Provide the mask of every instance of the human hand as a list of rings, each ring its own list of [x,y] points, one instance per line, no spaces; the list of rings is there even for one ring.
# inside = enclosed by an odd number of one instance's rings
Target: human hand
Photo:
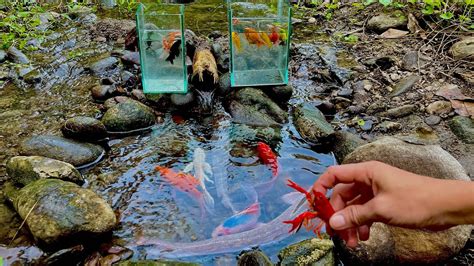
[[[373,161],[363,163],[342,165],[330,167],[313,185],[314,189],[325,194],[329,188],[334,188],[330,201],[336,212],[330,219],[329,224],[332,229],[345,240],[348,247],[355,247],[359,240],[365,240],[369,239],[370,227],[373,222],[381,222],[392,225],[410,228],[426,228],[436,230],[446,229],[452,225],[443,216],[443,211],[450,208],[444,208],[443,203],[436,200],[448,187],[445,182],[449,181],[436,179],[411,173],[380,162]]]

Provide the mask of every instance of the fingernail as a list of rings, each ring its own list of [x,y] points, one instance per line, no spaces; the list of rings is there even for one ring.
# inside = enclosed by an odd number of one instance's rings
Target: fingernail
[[[332,228],[337,230],[338,229],[342,229],[345,225],[346,224],[344,216],[340,214],[339,214],[332,216],[330,219],[330,224]]]

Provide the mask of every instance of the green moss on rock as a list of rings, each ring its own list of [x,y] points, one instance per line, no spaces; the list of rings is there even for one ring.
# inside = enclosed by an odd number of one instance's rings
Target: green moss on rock
[[[335,265],[334,252],[333,254],[334,243],[329,239],[311,238],[289,246],[280,251],[278,256],[280,260],[280,265],[305,265],[326,266]]]

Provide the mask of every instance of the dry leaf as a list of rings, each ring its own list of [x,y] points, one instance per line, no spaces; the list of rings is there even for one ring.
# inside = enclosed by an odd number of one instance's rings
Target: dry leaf
[[[418,33],[422,39],[426,39],[426,35],[425,31],[421,28],[415,16],[411,13],[408,16],[408,24],[407,26],[410,32],[411,33],[417,35]]]
[[[436,94],[437,95],[449,100],[474,100],[474,99],[473,99],[462,94],[462,93],[458,86],[453,84],[447,84],[437,91]]]
[[[391,29],[391,28],[389,29],[380,35],[381,37],[389,39],[400,38],[408,34],[410,32],[398,30],[396,29]]]
[[[474,102],[465,101],[455,100],[451,100],[452,107],[454,108],[456,113],[462,116],[474,118]]]

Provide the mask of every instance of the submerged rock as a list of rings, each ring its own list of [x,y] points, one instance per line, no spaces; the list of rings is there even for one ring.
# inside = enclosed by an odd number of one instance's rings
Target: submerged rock
[[[77,116],[69,119],[64,123],[61,129],[62,132],[65,137],[75,139],[87,141],[96,141],[101,140],[107,137],[107,131],[104,125],[98,120],[94,118],[90,117],[81,116]]]
[[[254,126],[260,126],[264,127],[275,126],[279,125],[273,118],[266,114],[261,112],[255,107],[242,104],[236,101],[231,101],[229,107],[229,111],[232,117],[234,122]]]
[[[454,134],[464,142],[470,144],[474,144],[474,120],[468,117],[456,116],[449,123],[450,127]]]
[[[267,93],[273,100],[282,105],[286,105],[291,98],[293,94],[294,90],[293,86],[289,85],[285,85],[287,86],[280,86],[272,87],[266,90]]]
[[[227,97],[231,92],[232,91],[230,77],[230,73],[228,72],[219,77],[219,86],[217,87],[217,91],[220,96]]]
[[[404,264],[433,263],[442,261],[459,252],[469,238],[473,226],[467,225],[458,226],[442,231],[436,232],[401,228],[378,223],[374,223],[371,228],[369,240],[360,242],[359,246],[355,249],[347,248],[341,243],[345,257],[351,263],[359,263],[363,265],[371,265],[391,261]],[[345,158],[344,164],[375,160],[418,174],[445,179],[470,180],[459,162],[447,152],[437,145],[413,145],[392,137],[386,137],[372,143],[359,147]]]
[[[23,64],[28,64],[30,61],[26,55],[15,47],[14,46],[10,46],[10,47],[7,51],[8,56],[14,63]]]
[[[259,250],[250,250],[252,251],[243,252],[243,253],[239,255],[237,263],[238,266],[272,266],[273,264],[269,258],[265,254],[265,253]]]
[[[116,217],[111,207],[100,197],[90,190],[82,188],[73,183],[55,179],[40,179],[29,184],[20,190],[16,190],[13,186],[7,185],[6,190],[6,194],[14,207],[22,219],[26,219],[26,223],[35,239],[47,245],[60,243],[85,241],[89,242],[91,237],[97,236],[112,230],[116,224]]]
[[[472,36],[471,36],[455,43],[450,49],[450,52],[453,57],[458,60],[461,59],[465,59],[474,58],[474,37]]]
[[[333,249],[335,244],[329,239],[311,238],[289,246],[280,251],[278,255],[280,261],[279,265],[303,265],[326,266],[335,265],[335,261]]]
[[[139,129],[143,129],[152,126],[155,122],[155,116],[153,110],[149,107],[137,101],[131,99],[119,103],[111,107],[104,115],[102,121],[108,131],[113,132],[126,132]]]
[[[40,156],[18,156],[10,158],[6,165],[6,170],[9,176],[16,185],[23,186],[27,185],[32,182],[40,179],[55,178],[80,184],[84,183],[84,179],[74,166],[68,163]]]
[[[377,32],[382,32],[389,29],[389,28],[393,28],[406,27],[408,20],[407,16],[405,16],[402,12],[398,11],[399,12],[394,12],[390,14],[382,14],[372,17],[367,23],[367,28],[371,30],[373,30]]]
[[[274,102],[261,90],[248,87],[250,88],[239,89],[235,95],[235,99],[242,104],[246,105],[253,106],[259,110],[260,112],[265,113],[271,116],[275,121],[279,123],[283,123],[287,121],[288,117],[287,113],[283,110]]]
[[[77,167],[87,165],[98,161],[105,153],[104,149],[98,145],[87,143],[83,143],[57,136],[41,135],[37,136],[33,136],[22,143],[20,147],[20,154],[30,156],[38,155],[66,162],[71,164]]]
[[[261,140],[268,142],[281,141],[281,129],[277,127],[254,127],[243,124],[233,124],[230,135],[233,142],[245,142],[249,143]]]
[[[326,120],[324,116],[319,109],[307,103],[295,107],[294,114],[295,119],[294,122],[296,128],[303,138],[314,143],[323,142],[327,141],[333,136],[335,132],[332,126]]]

